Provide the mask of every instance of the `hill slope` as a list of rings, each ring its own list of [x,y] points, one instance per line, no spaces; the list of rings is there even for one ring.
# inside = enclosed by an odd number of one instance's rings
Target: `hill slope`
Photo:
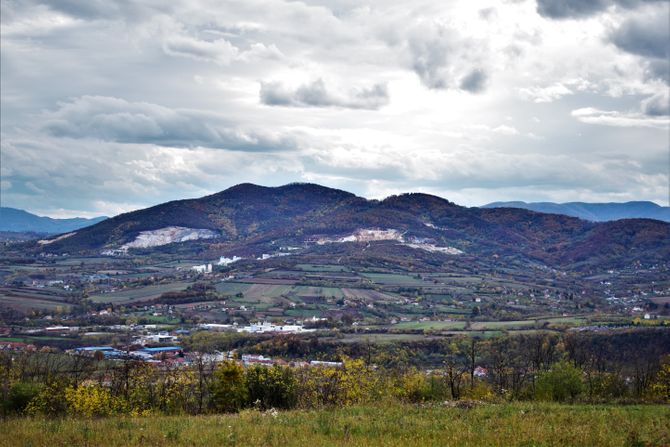
[[[636,218],[644,218],[661,220],[666,222],[670,222],[670,207],[664,207],[648,201],[639,201],[620,203],[595,203],[573,202],[564,203],[542,202],[529,203],[518,201],[510,202],[494,202],[483,206],[482,208],[520,208],[544,213],[561,214],[580,218],[586,220],[597,222]]]
[[[58,219],[40,216],[18,209],[7,207],[0,207],[0,231],[19,232],[30,232],[51,234],[55,234],[73,231],[99,222],[107,218],[105,216],[88,219],[86,218],[78,218]]]
[[[293,184],[272,188],[248,184],[241,184],[216,194],[197,199],[176,201],[121,215],[41,244],[33,243],[32,248],[54,252],[77,252],[124,251],[160,247],[173,242],[196,241],[192,245],[213,255],[234,249],[258,254],[275,250],[280,246],[300,246],[304,252],[335,253],[341,257],[355,252],[360,259],[361,244],[374,245],[364,256],[377,256],[381,263],[387,257],[397,260],[415,257],[429,257],[437,262],[458,253],[483,259],[504,257],[508,259],[554,265],[626,264],[638,260],[650,261],[667,259],[670,255],[670,224],[650,219],[636,219],[605,223],[594,223],[563,215],[545,214],[514,208],[468,208],[459,206],[439,197],[423,194],[406,194],[390,197],[382,201],[367,200],[347,192],[312,184]]]

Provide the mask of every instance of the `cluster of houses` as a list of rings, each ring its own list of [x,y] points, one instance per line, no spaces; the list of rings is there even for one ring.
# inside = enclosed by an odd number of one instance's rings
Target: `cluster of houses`
[[[128,350],[118,349],[111,346],[91,346],[78,348],[68,351],[71,354],[88,356],[103,359],[128,359],[166,365],[189,365],[198,359],[207,363],[215,363],[236,358],[236,353],[232,351],[225,353],[220,352],[204,354],[186,352],[179,346],[145,347],[135,350]],[[306,361],[294,361],[288,362],[282,359],[250,354],[242,354],[238,361],[245,367],[258,365],[265,366],[271,366],[276,365],[298,367],[341,367],[343,362],[320,361],[316,360]]]
[[[106,359],[124,359],[128,358],[138,360],[150,362],[160,362],[169,359],[173,359],[177,357],[183,357],[183,349],[179,346],[151,347],[145,347],[138,350],[123,350],[117,349],[111,346],[91,346],[73,349],[69,352],[80,355],[94,356],[99,355]]]
[[[0,351],[36,351],[37,349],[35,345],[21,342],[10,341],[6,341],[2,340],[0,343]]]
[[[318,366],[335,367],[341,367],[343,362],[320,361],[316,360],[306,361],[294,361],[288,362],[282,359],[275,359],[261,355],[242,354],[241,361],[244,366],[263,365],[268,366],[277,365],[299,367],[314,367]]]
[[[206,323],[198,325],[201,329],[213,331],[231,331],[251,333],[264,333],[291,334],[312,332],[316,329],[306,329],[303,325],[297,324],[285,324],[279,325],[269,322],[257,322],[249,325],[241,327],[235,324],[224,324]]]

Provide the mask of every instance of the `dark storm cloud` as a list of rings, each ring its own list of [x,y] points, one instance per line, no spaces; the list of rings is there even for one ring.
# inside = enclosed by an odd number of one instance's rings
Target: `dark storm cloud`
[[[168,108],[159,105],[143,102],[129,102],[119,98],[95,96],[84,96],[65,103],[61,103],[59,109],[46,115],[43,129],[55,137],[86,138],[125,143],[153,144],[171,147],[195,147],[199,146],[240,151],[259,152],[283,151],[294,149],[297,143],[293,138],[282,134],[256,130],[245,130],[230,124],[216,114]]]
[[[313,82],[302,85],[296,89],[287,88],[281,82],[262,82],[260,90],[260,100],[264,105],[295,107],[339,107],[343,108],[376,110],[383,106],[388,104],[389,100],[388,90],[385,84],[376,84],[370,87],[351,90],[344,95],[338,95],[328,90],[322,78]]]
[[[670,18],[667,13],[660,12],[643,16],[633,17],[627,20],[617,29],[611,35],[611,40],[616,46],[625,51],[634,54],[647,57],[667,60],[670,56]]]
[[[603,11],[609,7],[615,5],[625,8],[634,8],[645,3],[657,3],[666,1],[668,0],[537,0],[537,11],[541,16],[553,19],[582,18],[591,16]]]
[[[670,8],[665,7],[652,10],[642,14],[636,14],[627,19],[617,28],[610,33],[609,38],[614,45],[623,51],[645,58],[647,65],[647,76],[669,82],[670,61]]]

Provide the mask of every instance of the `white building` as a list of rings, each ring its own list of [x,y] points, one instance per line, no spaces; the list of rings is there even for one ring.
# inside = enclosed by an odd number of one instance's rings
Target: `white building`
[[[158,334],[152,334],[140,336],[136,341],[136,343],[143,345],[151,344],[172,343],[176,342],[178,339],[178,337],[170,335],[165,332],[162,332]]]
[[[242,259],[243,258],[236,256],[231,257],[233,258],[229,258],[222,256],[219,261],[217,265],[227,266],[238,261]]]
[[[306,329],[300,325],[276,325],[272,323],[268,322],[258,322],[238,329],[238,332],[263,333],[298,333],[313,332],[315,329]]]
[[[197,265],[191,267],[191,269],[197,272],[197,273],[201,273],[208,274],[212,272],[212,265],[210,262],[209,264]]]
[[[310,366],[323,366],[336,367],[340,367],[343,365],[342,362],[321,361],[320,361],[316,360],[313,360],[309,362]]]
[[[242,361],[244,365],[259,364],[269,365],[273,364],[272,358],[266,357],[262,355],[258,355],[242,354]]]

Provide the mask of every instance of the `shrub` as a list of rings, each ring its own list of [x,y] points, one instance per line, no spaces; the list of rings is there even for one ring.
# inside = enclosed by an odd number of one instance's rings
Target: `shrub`
[[[52,416],[62,415],[66,413],[67,409],[67,404],[65,398],[65,391],[69,384],[63,379],[47,382],[32,399],[25,408],[25,413],[32,415],[42,414]]]
[[[400,376],[397,380],[394,388],[393,389],[393,395],[403,401],[407,402],[418,403],[430,400],[431,396],[431,387],[426,375],[416,370],[412,370]]]
[[[582,393],[584,387],[581,379],[582,371],[566,361],[561,361],[552,365],[551,369],[540,374],[537,380],[536,389],[536,397],[542,400],[551,400],[561,402],[572,401]]]
[[[670,355],[665,355],[662,359],[659,370],[651,387],[650,393],[653,398],[666,402],[670,402]]]
[[[287,367],[283,367],[276,365],[270,367],[258,366],[258,365],[248,369],[246,375],[249,401],[253,404],[259,406],[263,409],[275,408],[284,409],[289,409],[295,407],[297,402],[296,388],[297,384],[292,370]]]
[[[627,387],[623,378],[616,374],[610,373],[598,373],[591,376],[588,381],[590,398],[598,398],[606,400],[610,400],[625,397],[627,393]]]
[[[112,396],[109,389],[96,385],[90,386],[81,386],[77,387],[71,386],[65,389],[64,393],[69,415],[70,414],[87,417],[102,416],[107,416],[115,413],[120,410],[121,406],[119,401]]]
[[[33,400],[40,392],[43,385],[30,382],[20,382],[13,385],[10,389],[6,398],[2,403],[2,409],[4,414],[23,414],[31,400]]]
[[[491,385],[483,381],[476,380],[473,387],[465,389],[462,394],[463,398],[472,400],[489,401],[495,400],[496,396],[493,389]]]
[[[216,368],[213,375],[211,387],[211,405],[214,410],[222,412],[237,412],[247,404],[248,400],[248,391],[243,367],[232,361],[225,361]]]

